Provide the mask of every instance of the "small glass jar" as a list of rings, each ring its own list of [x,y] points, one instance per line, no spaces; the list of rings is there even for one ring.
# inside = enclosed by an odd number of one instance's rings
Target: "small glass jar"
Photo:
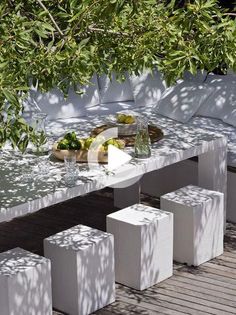
[[[135,143],[134,147],[135,153],[135,157],[141,159],[145,159],[150,157],[151,155],[151,150],[149,133],[148,126],[148,119],[144,117],[140,116],[139,115],[136,119],[137,125],[137,131],[135,139]]]

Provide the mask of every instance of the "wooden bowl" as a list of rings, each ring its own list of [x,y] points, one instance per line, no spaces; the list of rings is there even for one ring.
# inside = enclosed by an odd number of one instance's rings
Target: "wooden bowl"
[[[112,115],[111,115],[106,118],[107,125],[110,127],[117,127],[118,129],[118,135],[121,136],[126,136],[135,135],[137,130],[137,125],[136,121],[130,124],[121,123],[117,122],[116,116]]]

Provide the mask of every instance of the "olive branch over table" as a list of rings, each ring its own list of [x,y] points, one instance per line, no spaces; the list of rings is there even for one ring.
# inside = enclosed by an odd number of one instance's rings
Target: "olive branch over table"
[[[31,85],[37,86],[40,91],[45,92],[56,86],[63,91],[66,98],[69,88],[73,87],[80,93],[78,84],[87,84],[94,73],[100,74],[116,72],[119,80],[123,80],[125,72],[138,74],[145,69],[152,69],[156,65],[170,85],[178,79],[182,78],[185,71],[189,71],[194,74],[198,69],[211,71],[217,68],[224,72],[228,68],[236,70],[235,58],[236,44],[236,25],[234,12],[228,12],[220,6],[218,0],[195,0],[189,1],[181,1],[141,0],[36,0],[2,0],[0,4],[0,148],[9,140],[13,147],[17,146],[23,151],[30,141],[37,142],[37,136],[32,128],[22,119],[23,105],[22,99],[26,98]]]

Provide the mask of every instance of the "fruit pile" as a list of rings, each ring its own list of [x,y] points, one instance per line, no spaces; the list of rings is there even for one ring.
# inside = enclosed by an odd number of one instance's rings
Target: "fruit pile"
[[[81,139],[77,138],[76,134],[73,130],[73,132],[66,133],[66,135],[59,141],[57,145],[57,149],[62,150],[79,150],[81,149],[88,150],[93,142],[94,142],[96,138],[94,137],[89,137],[84,139],[80,138]],[[112,145],[120,149],[123,149],[125,145],[123,141],[118,139],[110,139],[106,141],[103,137],[100,137],[99,142],[99,143],[103,143],[99,146],[99,151],[107,151],[108,149],[108,145]]]
[[[118,123],[128,124],[132,124],[136,122],[134,121],[136,121],[134,116],[125,114],[123,113],[118,113],[116,117]]]
[[[75,132],[74,131],[72,132],[66,133],[66,135],[58,142],[57,147],[58,149],[63,150],[79,150],[83,147],[83,143],[81,139],[78,139]]]

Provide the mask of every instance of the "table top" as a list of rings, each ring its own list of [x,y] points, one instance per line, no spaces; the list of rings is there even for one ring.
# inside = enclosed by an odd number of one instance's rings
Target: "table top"
[[[164,133],[164,138],[156,143],[152,144],[152,153],[151,157],[145,160],[139,160],[134,158],[128,163],[113,172],[108,172],[106,168],[102,165],[96,168],[96,170],[91,172],[87,164],[83,164],[77,165],[79,172],[79,177],[75,187],[67,187],[63,181],[63,176],[65,173],[63,162],[56,160],[50,156],[50,162],[48,176],[35,176],[33,183],[23,183],[20,178],[22,174],[23,165],[27,165],[28,159],[33,157],[26,156],[22,161],[22,164],[17,162],[16,152],[4,150],[0,154],[0,222],[9,220],[15,217],[29,213],[63,201],[125,181],[163,167],[218,148],[227,145],[227,139],[220,134],[210,132],[182,124],[151,112],[146,112],[151,123],[161,128]],[[51,143],[64,134],[68,130],[75,130],[82,137],[88,136],[93,128],[104,123],[106,117],[102,116],[91,116],[86,118],[60,119],[48,122],[47,131]],[[133,154],[133,148],[125,148],[126,153]]]

